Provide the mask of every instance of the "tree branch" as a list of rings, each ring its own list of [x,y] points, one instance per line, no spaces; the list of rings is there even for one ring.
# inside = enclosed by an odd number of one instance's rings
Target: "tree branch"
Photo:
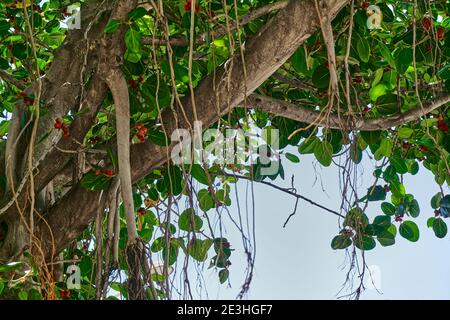
[[[24,90],[26,89],[26,87],[23,83],[16,79],[3,69],[0,69],[0,78],[5,81],[11,84],[12,84],[18,88]]]
[[[369,119],[361,118],[354,119],[352,123],[350,118],[333,114],[326,117],[321,116],[319,111],[313,110],[284,101],[273,99],[269,97],[256,94],[252,94],[248,99],[249,105],[254,108],[269,113],[285,117],[290,119],[309,124],[314,124],[318,126],[333,129],[339,129],[343,127],[364,131],[373,131],[384,130],[393,127],[416,120],[438,108],[450,102],[450,95],[446,95],[439,97],[428,103],[425,103],[423,108],[417,107],[405,113],[384,118]]]

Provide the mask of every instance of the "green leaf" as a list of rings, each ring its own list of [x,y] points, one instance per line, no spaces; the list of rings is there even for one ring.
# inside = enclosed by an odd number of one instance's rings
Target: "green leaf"
[[[210,185],[208,178],[205,171],[200,164],[193,164],[191,168],[191,174],[195,179],[201,183],[206,185]]]
[[[430,202],[433,209],[436,209],[440,207],[440,204],[442,197],[440,192],[438,192],[432,197]]]
[[[386,193],[384,187],[380,185],[376,185],[378,186],[371,187],[368,189],[367,196],[368,201],[376,201],[385,200],[386,198]]]
[[[431,217],[427,219],[427,227],[429,228],[433,227],[434,223],[434,222],[436,219],[435,217]]]
[[[387,86],[385,84],[381,83],[378,84],[370,89],[369,92],[370,97],[372,101],[377,101],[378,98],[382,96],[387,94],[388,90]]]
[[[414,218],[418,217],[420,213],[420,207],[418,201],[415,199],[411,201],[408,206],[408,210],[411,216]]]
[[[445,237],[446,236],[448,231],[447,226],[444,220],[440,218],[436,218],[433,223],[433,230],[436,236],[437,237],[441,239]]]
[[[291,58],[291,61],[292,65],[297,72],[302,74],[306,76],[311,76],[313,71],[311,67],[308,70],[308,67],[305,54],[305,50],[303,46],[300,46],[296,51]]]
[[[333,238],[331,244],[332,249],[336,250],[339,249],[344,249],[350,246],[352,243],[351,239],[347,236],[343,235],[338,235]]]
[[[414,242],[418,241],[420,235],[419,230],[419,229],[416,223],[412,221],[404,221],[400,226],[399,231],[400,235],[404,238],[412,242]]]
[[[94,171],[90,171],[82,178],[81,183],[81,184],[85,189],[93,191],[97,191],[104,190],[108,188],[111,182],[111,178],[108,177],[102,174],[101,174],[97,176],[95,172]]]
[[[358,39],[357,46],[357,51],[359,56],[362,61],[367,63],[369,61],[370,53],[370,46],[368,41],[365,37],[361,37]]]
[[[379,235],[377,237],[378,242],[384,247],[394,245],[395,243],[395,236],[396,231],[395,226],[391,224],[391,225],[388,229],[384,231]]]
[[[199,205],[200,209],[206,212],[214,207],[214,201],[211,195],[208,190],[204,189],[203,189],[198,192],[198,197]]]
[[[221,284],[225,283],[228,280],[229,276],[229,270],[227,269],[223,269],[219,271],[219,280]]]
[[[441,79],[445,80],[450,79],[450,64],[449,64],[445,66],[440,70],[439,69],[438,75]]]
[[[402,174],[403,174],[407,173],[408,169],[406,162],[401,158],[398,156],[394,156],[390,158],[390,162],[394,167],[397,173]]]
[[[172,193],[174,195],[178,195],[182,192],[183,184],[183,178],[182,173],[179,167],[174,165],[170,165],[165,172],[164,177],[164,183],[166,187],[166,189]]]
[[[360,235],[356,235],[354,239],[355,245],[357,248],[363,250],[368,251],[374,249],[376,245],[376,243],[372,236],[364,235],[361,237]]]
[[[378,144],[381,139],[381,131],[361,131],[360,134],[363,140],[369,145]]]
[[[302,142],[303,143],[299,146],[298,150],[300,154],[307,154],[314,153],[315,150],[317,145],[321,143],[320,141],[321,140],[314,136],[310,138]]]
[[[328,88],[330,79],[330,73],[327,67],[323,65],[322,65],[318,67],[317,67],[314,72],[312,76],[312,81],[315,86],[320,89],[323,89]]]
[[[406,192],[405,188],[403,184],[399,182],[394,181],[392,182],[391,182],[389,186],[392,194],[396,197],[399,198],[405,196]]]
[[[203,222],[201,218],[197,215],[195,213],[194,209],[190,208],[188,208],[180,214],[178,221],[178,225],[180,230],[187,231],[192,231],[196,232],[200,231],[203,225]]]
[[[401,138],[405,139],[410,137],[414,132],[414,130],[410,128],[406,127],[403,127],[398,130],[398,136]]]
[[[104,30],[105,33],[112,33],[117,31],[120,25],[120,21],[115,19],[113,19],[109,21]]]
[[[379,47],[380,52],[383,57],[389,64],[392,68],[396,68],[396,64],[394,59],[390,51],[385,44],[380,41],[378,44],[378,49]]]
[[[125,35],[125,43],[128,50],[133,53],[140,53],[141,51],[141,39],[142,37],[140,32],[132,28],[128,29]]]
[[[204,240],[198,239],[192,239],[188,245],[189,255],[196,260],[200,262],[202,262],[206,260],[208,251],[212,245],[213,244],[213,240],[209,239]]]
[[[151,141],[157,145],[162,146],[166,146],[170,145],[170,139],[168,136],[166,142],[166,137],[163,131],[157,130],[150,130],[149,129],[148,136]]]
[[[1,282],[0,280],[0,297],[3,291],[5,286],[4,282]]]
[[[381,205],[381,209],[385,215],[391,216],[394,215],[396,210],[395,206],[390,203],[387,202],[383,202]]]
[[[18,295],[19,299],[20,300],[28,300],[28,293],[24,291],[21,291],[21,293],[20,291]]]
[[[388,157],[390,156],[392,152],[393,144],[392,140],[388,138],[384,138],[381,142],[380,146],[379,147],[375,152],[374,155],[374,159],[378,161],[379,160],[380,160],[384,157]]]
[[[397,112],[398,110],[398,96],[395,94],[386,94],[379,96],[376,100],[376,110],[382,115],[391,115]],[[401,98],[400,100],[400,106],[401,104]]]
[[[330,166],[332,162],[332,145],[327,141],[322,141],[321,143],[317,144],[314,150],[314,154],[319,163],[326,167]]]
[[[300,161],[300,159],[295,155],[291,153],[287,152],[285,153],[285,157],[289,160],[294,163],[299,163]]]
[[[375,216],[373,223],[374,225],[379,226],[385,229],[387,229],[391,224],[391,218],[388,216],[385,215]]]
[[[147,15],[147,11],[145,8],[141,7],[138,7],[129,12],[128,17],[129,19],[134,21],[139,19]]]
[[[397,50],[394,55],[396,62],[396,68],[399,73],[405,73],[410,66],[412,65],[413,59],[413,50],[410,48],[404,48]]]

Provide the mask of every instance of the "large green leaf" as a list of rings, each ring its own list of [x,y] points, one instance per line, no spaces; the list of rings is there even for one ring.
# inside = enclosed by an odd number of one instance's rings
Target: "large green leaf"
[[[399,230],[400,235],[404,238],[412,242],[414,242],[418,241],[420,234],[419,229],[416,223],[412,221],[405,221],[401,223]]]

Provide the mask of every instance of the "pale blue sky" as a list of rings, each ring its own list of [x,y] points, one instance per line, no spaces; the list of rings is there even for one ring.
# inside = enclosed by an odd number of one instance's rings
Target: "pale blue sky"
[[[286,218],[293,210],[295,199],[283,193],[266,186],[255,183],[257,252],[255,274],[248,297],[250,299],[335,299],[345,279],[346,269],[342,269],[345,258],[344,250],[335,251],[330,248],[331,239],[338,233],[337,217],[304,202],[299,203],[297,215],[293,217],[286,228],[282,227]],[[361,299],[450,299],[450,274],[445,271],[450,270],[450,241],[449,236],[443,239],[437,239],[432,230],[426,227],[426,219],[434,214],[430,204],[430,199],[439,189],[430,173],[421,166],[418,176],[405,176],[406,180],[407,192],[415,195],[421,206],[421,215],[416,219],[422,235],[417,243],[412,243],[397,235],[396,244],[391,247],[382,247],[378,244],[374,250],[366,253],[367,264],[379,266],[382,295],[373,290],[366,290]],[[290,175],[295,174],[295,185],[301,194],[329,207],[335,209],[339,208],[340,200],[338,182],[338,172],[336,167],[324,168],[316,166],[318,180],[314,186],[315,175],[312,156],[302,156],[299,165],[283,161],[287,179],[276,181],[281,186],[290,186]],[[205,270],[204,275],[210,299],[235,299],[243,280],[244,269],[246,264],[240,237],[232,227],[228,227],[230,241],[235,249],[231,259],[233,264],[230,269],[231,289],[224,285],[218,285],[217,275],[213,272]],[[362,186],[360,190],[365,190],[372,182],[372,164],[365,154],[364,159],[360,166],[362,177]],[[368,214],[371,219],[382,212],[379,208],[379,201],[369,207]],[[239,182],[241,205],[245,202],[245,186],[247,182]],[[236,216],[237,211],[234,205],[230,211]],[[320,178],[327,193],[322,191]],[[195,275],[190,279],[195,285]],[[298,153],[292,148],[291,153]],[[206,298],[203,291],[202,298]]]

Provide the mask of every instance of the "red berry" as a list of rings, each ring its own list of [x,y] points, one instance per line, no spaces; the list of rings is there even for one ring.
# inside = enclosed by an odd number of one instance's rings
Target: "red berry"
[[[63,125],[62,121],[60,119],[56,119],[54,124],[54,128],[57,129],[62,129]]]
[[[430,30],[432,25],[432,21],[428,18],[424,18],[421,22],[421,24],[426,31],[429,31]]]
[[[403,216],[396,216],[395,219],[396,222],[402,222],[403,220]]]
[[[132,79],[131,79],[128,81],[130,85],[133,89],[137,89],[139,86],[138,82]]]
[[[102,171],[98,169],[95,171],[96,176],[98,176],[102,174]]]
[[[114,173],[113,170],[109,169],[105,169],[107,170],[103,170],[103,172],[106,176],[111,177],[115,174]]]
[[[408,149],[412,146],[411,145],[409,142],[405,141],[403,141],[402,144],[402,148],[407,149]]]
[[[190,11],[192,6],[192,0],[186,0],[186,4],[184,6],[184,10],[186,11]],[[198,13],[200,13],[200,7],[198,3],[196,3],[195,6],[195,11]]]
[[[438,209],[437,208],[434,212],[434,213],[436,217],[439,216],[440,216],[440,210]]]
[[[370,3],[368,2],[364,2],[361,4],[361,8],[364,10],[365,10],[369,7]]]
[[[384,186],[384,190],[386,193],[390,192],[390,187],[387,185]]]
[[[356,76],[352,78],[353,82],[358,83],[362,83],[362,77],[360,76]]]
[[[421,145],[420,147],[419,145],[419,150],[423,153],[428,152],[428,148],[425,146]]]
[[[444,28],[440,27],[437,30],[437,38],[440,40],[442,40],[444,36]]]
[[[437,126],[438,130],[439,130],[446,133],[449,131],[449,127],[446,123],[445,120],[442,119],[438,121],[438,125]]]
[[[65,299],[70,298],[70,290],[62,290],[64,289],[60,290],[60,295],[62,299]]]
[[[141,208],[143,207],[139,208],[137,212],[142,216],[143,216],[147,213],[145,208]]]

